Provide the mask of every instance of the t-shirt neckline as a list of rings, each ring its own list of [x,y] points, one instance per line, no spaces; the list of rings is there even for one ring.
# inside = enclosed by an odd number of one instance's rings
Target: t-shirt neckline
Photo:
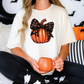
[[[45,12],[51,9],[53,4],[51,4],[50,7],[46,8],[48,9],[40,10],[34,9],[32,8],[33,11],[38,12]]]

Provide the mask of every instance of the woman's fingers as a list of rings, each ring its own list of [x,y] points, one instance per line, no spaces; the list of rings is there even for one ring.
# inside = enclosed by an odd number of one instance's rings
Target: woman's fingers
[[[38,70],[40,69],[36,67],[34,67],[34,70],[37,72],[41,74],[46,73],[46,72]]]
[[[60,68],[56,69],[57,71],[61,72],[63,69],[64,68]]]
[[[54,62],[54,67],[55,67],[57,71],[61,72],[63,69],[64,63],[61,58],[56,58],[56,60]]]
[[[57,71],[61,72],[63,69],[63,64],[58,63],[58,64],[53,67],[55,67]]]
[[[54,61],[55,61],[59,58],[57,57],[55,57],[53,60]]]
[[[58,64],[54,65],[55,68],[62,68],[63,66],[64,65],[60,63],[56,63]]]
[[[41,74],[45,73],[47,72],[41,71],[39,69],[38,63],[34,60],[33,59],[33,63],[32,66],[34,70],[35,71]]]

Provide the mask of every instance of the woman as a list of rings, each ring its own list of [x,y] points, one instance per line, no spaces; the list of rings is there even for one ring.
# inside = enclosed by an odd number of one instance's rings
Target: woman
[[[54,80],[53,78],[54,76],[59,77],[66,74],[63,69],[64,65],[64,61],[66,58],[69,52],[69,47],[68,43],[74,42],[76,41],[71,25],[67,12],[60,2],[59,0],[37,0],[33,2],[32,1],[33,0],[23,0],[23,8],[16,14],[12,27],[7,47],[10,49],[13,54],[10,54],[6,52],[0,52],[0,57],[1,61],[0,68],[1,73],[10,79],[14,81],[14,84],[22,84],[25,82],[29,83],[27,84],[32,84],[36,82],[37,80],[43,84],[55,84],[59,82],[58,80]],[[38,61],[40,57],[48,57],[52,58],[54,62],[54,66],[55,70],[52,72],[47,72],[41,71],[39,70]],[[31,79],[30,80],[27,78],[29,80],[24,79],[24,77],[26,74],[30,75]],[[46,83],[46,80],[50,80],[48,81]],[[42,75],[43,73],[44,75],[44,76]],[[33,3],[33,6],[32,4]]]

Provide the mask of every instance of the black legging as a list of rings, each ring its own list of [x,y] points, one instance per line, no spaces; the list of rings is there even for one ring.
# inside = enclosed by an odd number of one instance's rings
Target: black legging
[[[47,84],[58,84],[58,79],[56,82],[53,78],[53,77],[57,77],[58,75],[58,77],[66,75],[66,79],[69,81],[67,83],[65,80],[66,84],[84,84],[84,66],[79,64],[69,62],[65,61],[64,64],[64,68],[62,72],[59,72],[55,70],[56,71],[52,74],[54,75],[48,76],[42,76],[33,70],[33,69],[29,63],[22,58],[18,56],[2,51],[0,51],[0,71],[3,75],[12,80],[15,81],[14,84],[24,84],[24,75],[28,74],[31,75],[31,79],[29,83],[27,84],[32,84],[37,80],[41,81],[41,84],[46,84],[44,80],[45,79],[49,79],[50,81],[51,82]],[[28,71],[26,70],[27,68],[28,70]],[[64,82],[63,84],[65,84]],[[15,83],[16,82],[18,83]]]

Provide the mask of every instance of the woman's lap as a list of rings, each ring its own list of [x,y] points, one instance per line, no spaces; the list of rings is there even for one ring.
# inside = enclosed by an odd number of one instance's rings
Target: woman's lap
[[[41,76],[41,75],[34,71],[28,62],[23,59],[22,58],[15,55],[6,52],[8,52],[0,51],[0,71],[3,75],[5,75],[6,77],[10,79],[13,80],[18,72],[21,66],[24,67],[25,69],[27,69],[33,73],[34,73],[33,75],[37,75],[39,77],[40,80],[40,76],[41,78],[46,78],[44,76]],[[36,79],[35,77],[34,79]],[[9,67],[9,68],[8,67]],[[11,71],[12,71],[12,72]],[[11,73],[10,73],[11,72]]]

